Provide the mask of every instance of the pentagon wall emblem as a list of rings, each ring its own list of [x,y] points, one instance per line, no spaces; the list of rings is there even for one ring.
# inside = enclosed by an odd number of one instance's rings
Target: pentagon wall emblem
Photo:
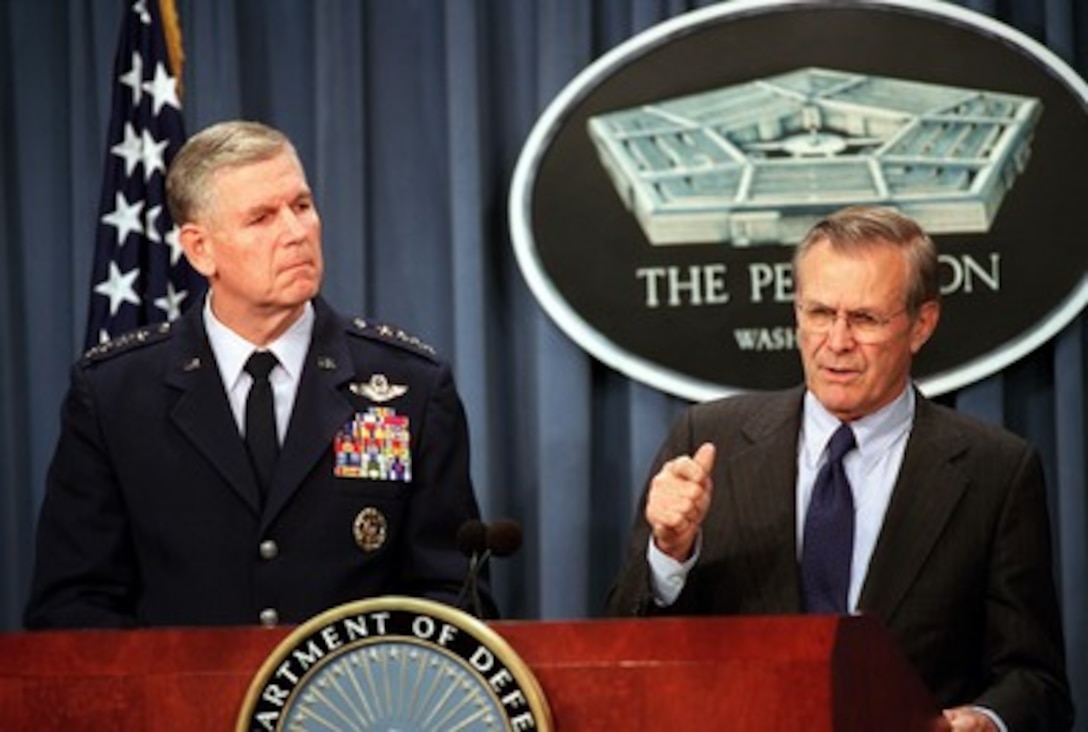
[[[988,231],[1004,195],[1029,161],[1031,136],[1042,107],[1038,100],[1012,95],[829,70],[809,68],[690,96],[592,117],[588,126],[604,165],[628,208],[636,215],[652,245],[727,241],[739,246],[761,243],[797,243],[820,217],[848,204],[892,204],[920,222],[930,234]]]
[[[914,375],[925,394],[938,395],[990,376],[1041,346],[1077,317],[1088,302],[1088,247],[1083,244],[1081,171],[1088,167],[1088,85],[1066,63],[1034,39],[983,14],[937,0],[874,0],[849,4],[806,0],[730,0],[674,17],[629,39],[591,63],[557,94],[534,125],[520,155],[510,190],[509,214],[514,254],[533,296],[564,333],[595,358],[633,379],[686,399],[703,400],[744,391],[785,388],[802,382],[793,307],[792,249],[816,220],[848,204],[890,205],[917,219],[931,233],[940,253],[941,325],[914,362]]]

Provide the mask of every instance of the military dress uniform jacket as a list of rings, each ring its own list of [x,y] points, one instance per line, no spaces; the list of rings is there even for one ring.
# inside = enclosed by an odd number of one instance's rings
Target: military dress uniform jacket
[[[1072,708],[1064,666],[1063,637],[1054,583],[1045,487],[1039,455],[1018,437],[918,397],[915,417],[901,468],[859,597],[859,611],[879,618],[937,699],[947,707],[975,703],[995,710],[1014,731],[1068,729],[1072,723]],[[607,610],[614,615],[792,614],[802,612],[795,497],[803,389],[740,396],[694,406],[677,421],[649,472],[654,476],[665,462],[708,441],[717,445],[711,505],[703,526],[701,552],[676,603],[666,608],[653,602],[646,556],[649,536],[643,496],[626,563],[610,593]]]
[[[456,546],[456,532],[461,523],[479,515],[470,480],[466,418],[449,369],[424,343],[386,326],[342,318],[318,298],[313,336],[275,473],[264,505],[203,327],[202,308],[194,307],[174,325],[153,326],[91,351],[72,368],[72,382],[62,410],[62,432],[50,469],[39,525],[36,564],[25,620],[27,628],[296,623],[343,602],[385,594],[408,594],[453,602],[469,565]],[[364,457],[367,447],[376,449],[386,467]]]

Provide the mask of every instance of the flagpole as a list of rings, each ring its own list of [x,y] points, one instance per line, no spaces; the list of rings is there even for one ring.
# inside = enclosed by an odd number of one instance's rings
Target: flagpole
[[[176,80],[178,95],[179,99],[183,98],[183,72],[185,56],[180,21],[176,7],[175,0],[159,0],[160,15],[163,21],[163,30],[172,74]]]

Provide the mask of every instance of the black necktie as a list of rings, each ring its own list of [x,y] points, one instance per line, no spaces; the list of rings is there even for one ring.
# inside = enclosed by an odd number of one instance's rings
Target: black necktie
[[[817,475],[804,526],[801,572],[806,613],[848,613],[847,598],[850,580],[855,524],[853,496],[842,463],[843,457],[856,446],[854,433],[848,425],[842,424],[829,440],[827,461]]]
[[[269,374],[278,362],[274,354],[268,351],[255,351],[248,359],[244,368],[254,379],[248,393],[245,410],[245,442],[263,497],[267,491],[279,452],[272,387],[269,380]]]

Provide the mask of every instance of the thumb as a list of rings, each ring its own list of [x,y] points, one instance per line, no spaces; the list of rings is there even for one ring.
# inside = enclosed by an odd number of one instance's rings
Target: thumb
[[[709,442],[704,442],[698,449],[693,457],[695,461],[709,477],[712,474],[716,456],[716,448],[714,444]]]

